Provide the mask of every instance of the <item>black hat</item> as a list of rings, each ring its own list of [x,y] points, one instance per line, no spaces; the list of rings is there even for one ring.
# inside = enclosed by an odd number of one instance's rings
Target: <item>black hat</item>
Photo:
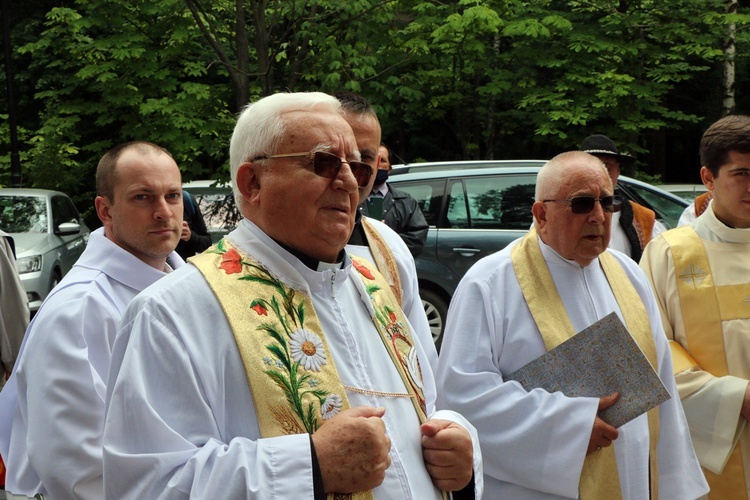
[[[615,157],[620,163],[622,167],[628,167],[634,163],[635,163],[635,158],[631,156],[619,153],[615,143],[607,136],[599,134],[595,134],[588,137],[581,142],[580,150],[593,155],[606,155]]]

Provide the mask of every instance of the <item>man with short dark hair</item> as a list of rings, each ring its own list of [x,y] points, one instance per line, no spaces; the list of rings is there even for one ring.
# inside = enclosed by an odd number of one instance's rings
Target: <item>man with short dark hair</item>
[[[637,500],[652,498],[683,500],[698,498],[708,490],[691,446],[685,417],[677,398],[670,354],[652,291],[639,266],[622,253],[608,251],[611,216],[619,210],[623,201],[615,195],[612,183],[600,160],[591,155],[578,151],[560,154],[544,165],[537,176],[533,229],[524,237],[475,264],[462,279],[452,299],[438,366],[438,407],[454,409],[467,416],[478,430],[485,463],[486,498],[530,499],[579,498],[586,500],[619,498]],[[616,404],[617,393],[599,397],[569,397],[561,393],[523,387],[506,377],[614,311],[620,317],[673,398],[616,429],[599,418],[599,411]]]
[[[385,145],[380,144],[378,151],[378,165],[372,188],[367,199],[362,201],[360,205],[360,211],[365,215],[382,221],[396,232],[403,239],[413,256],[416,257],[423,252],[429,226],[416,200],[406,192],[394,189],[386,182],[392,169],[390,158],[390,152]]]
[[[91,233],[86,249],[71,270],[47,297],[30,325],[13,374],[0,396],[0,450],[7,467],[6,488],[17,494],[33,495],[41,493],[51,498],[100,499],[104,497],[101,441],[104,424],[104,402],[111,351],[120,316],[134,295],[184,263],[174,251],[180,236],[182,218],[181,174],[178,167],[167,150],[148,142],[132,142],[115,147],[103,156],[97,168],[95,209],[104,227]]]
[[[671,346],[677,386],[690,427],[693,443],[711,488],[710,499],[750,499],[750,430],[746,422],[750,417],[750,321],[750,218],[750,116],[730,115],[717,121],[706,130],[700,142],[701,178],[713,196],[704,213],[688,225],[666,232],[655,239],[646,247],[641,265],[652,284],[660,307],[663,325]]]
[[[612,229],[609,247],[621,251],[638,262],[646,245],[652,238],[667,229],[656,217],[655,212],[633,201],[624,202],[621,211],[612,215]],[[599,159],[606,167],[615,189],[622,168],[627,168],[636,162],[634,157],[619,153],[617,146],[608,136],[596,134],[588,137],[581,143],[580,150],[591,154]]]
[[[330,493],[357,499],[440,499],[443,491],[461,490],[481,468],[480,453],[472,438],[473,427],[456,412],[434,412],[435,389],[432,368],[420,338],[414,335],[393,291],[372,263],[344,251],[354,224],[359,189],[368,183],[373,169],[361,161],[353,131],[341,114],[340,102],[323,92],[272,94],[248,106],[240,115],[230,143],[230,168],[238,206],[243,217],[236,230],[180,270],[146,290],[128,306],[115,342],[109,379],[104,444],[105,491],[109,498],[324,498]]]

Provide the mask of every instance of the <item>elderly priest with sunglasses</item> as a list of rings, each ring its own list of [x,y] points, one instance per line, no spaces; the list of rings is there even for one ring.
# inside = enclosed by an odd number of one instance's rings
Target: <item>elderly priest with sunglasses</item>
[[[528,235],[476,263],[463,278],[451,302],[438,368],[438,407],[462,412],[478,430],[484,459],[484,481],[486,498],[531,499],[580,498],[584,500],[617,499],[695,499],[709,490],[693,451],[683,410],[676,392],[670,353],[656,302],[648,282],[636,263],[618,251],[607,250],[612,213],[620,209],[623,200],[613,194],[612,182],[600,160],[584,152],[567,152],[552,159],[539,171],[533,208],[534,226]],[[617,404],[618,393],[594,397],[568,397],[562,393],[524,387],[507,376],[614,311],[618,315],[659,376],[672,398],[621,426],[614,429],[597,415],[599,411]]]
[[[342,116],[339,100],[320,92],[270,95],[248,106],[239,117],[230,143],[230,167],[238,206],[244,217],[236,230],[159,285],[145,290],[127,309],[113,349],[104,436],[104,471],[106,498],[276,498],[441,499],[456,490],[470,499],[482,492],[481,458],[475,429],[455,411],[435,411],[434,346],[419,343],[394,294],[374,264],[343,251],[353,228],[359,187],[367,185],[373,170],[360,160],[353,131]]]

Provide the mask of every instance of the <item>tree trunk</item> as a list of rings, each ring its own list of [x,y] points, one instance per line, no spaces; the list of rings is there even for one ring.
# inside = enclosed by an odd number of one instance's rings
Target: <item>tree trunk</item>
[[[735,23],[731,22],[726,26],[726,36],[723,47],[724,55],[722,82],[723,95],[722,106],[722,116],[726,116],[732,114],[735,109],[735,55],[736,51],[735,42],[735,32],[736,28]],[[727,14],[736,14],[738,7],[738,0],[729,0],[726,8]]]

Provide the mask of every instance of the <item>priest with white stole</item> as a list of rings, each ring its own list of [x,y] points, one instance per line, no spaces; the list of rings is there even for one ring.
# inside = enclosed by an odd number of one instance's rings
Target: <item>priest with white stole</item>
[[[750,241],[750,116],[730,115],[719,120],[706,130],[700,142],[701,178],[713,196],[706,210],[690,224],[661,234],[646,247],[641,265],[653,286],[673,355],[675,376],[696,452],[711,488],[710,499],[747,500],[750,496],[750,430],[747,425],[750,414]]]
[[[535,224],[529,234],[474,265],[463,278],[451,302],[438,368],[438,407],[462,412],[478,429],[484,460],[486,498],[531,499],[580,498],[584,500],[617,499],[696,499],[709,490],[691,445],[686,420],[676,391],[670,352],[650,285],[636,263],[619,251],[607,250],[612,213],[620,209],[622,200],[613,194],[613,185],[601,161],[585,152],[567,152],[552,158],[538,173],[533,211]],[[524,387],[505,377],[614,311],[618,315],[673,397],[616,429],[598,417],[598,412],[617,403],[617,392],[603,397],[572,397]]]
[[[341,114],[341,104],[333,97],[317,92],[270,95],[250,105],[239,116],[230,145],[230,165],[235,194],[243,219],[236,229],[163,284],[144,291],[125,312],[112,354],[104,438],[104,479],[106,498],[298,498],[407,499],[442,499],[457,490],[471,499],[482,495],[481,456],[474,427],[456,411],[435,411],[434,346],[415,334],[389,284],[373,263],[345,252],[358,204],[358,188],[367,186],[373,169],[361,160],[353,130]]]

